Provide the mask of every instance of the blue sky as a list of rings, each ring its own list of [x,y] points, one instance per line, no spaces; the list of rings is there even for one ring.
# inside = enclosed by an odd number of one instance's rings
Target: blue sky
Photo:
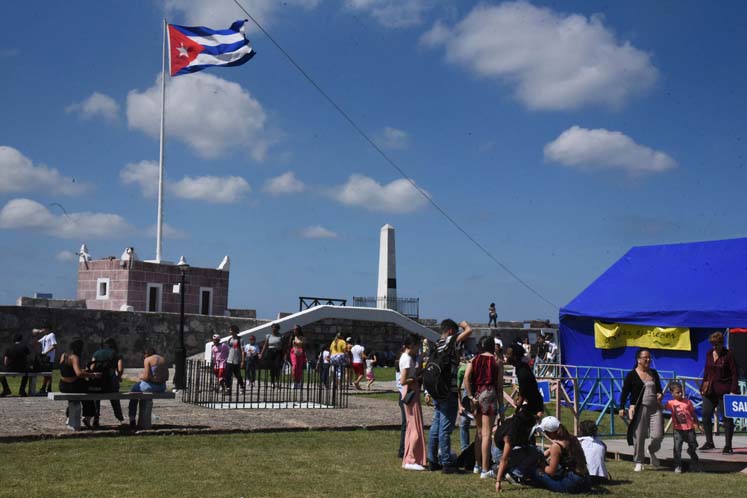
[[[745,236],[742,194],[747,178],[745,167],[747,118],[747,28],[744,2],[488,2],[404,0],[244,0],[243,4],[336,102],[465,230],[552,303],[564,305],[632,246]],[[183,254],[192,265],[216,267],[225,254],[232,258],[229,307],[255,308],[262,318],[297,309],[299,295],[347,298],[375,295],[379,228],[387,222],[396,227],[399,294],[421,299],[421,316],[487,321],[487,304],[496,302],[500,319],[557,318],[557,312],[502,271],[432,208],[326,102],[251,22],[246,25],[257,56],[243,66],[169,78],[166,157],[165,259],[176,261]],[[38,291],[74,298],[78,247],[85,242],[94,258],[117,255],[132,244],[142,259],[154,258],[156,210],[153,175],[158,156],[159,79],[163,22],[224,28],[244,16],[231,0],[169,2],[52,2],[36,9],[17,2],[5,6],[0,46],[0,259],[2,269],[1,304]]]

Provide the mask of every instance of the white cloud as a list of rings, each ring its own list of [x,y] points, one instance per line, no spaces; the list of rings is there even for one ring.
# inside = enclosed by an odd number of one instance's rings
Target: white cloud
[[[546,160],[556,162],[566,166],[586,171],[594,171],[604,169],[618,169],[623,170],[632,175],[663,172],[675,168],[677,164],[675,160],[665,153],[638,144],[629,137],[620,132],[603,129],[589,129],[573,126],[565,131],[553,141],[544,146],[544,156]]]
[[[390,127],[385,127],[382,131],[376,134],[376,143],[383,148],[394,150],[406,149],[409,145],[409,134],[405,131]]]
[[[350,9],[367,12],[378,22],[385,27],[390,28],[403,28],[421,24],[425,13],[431,6],[428,1],[424,0],[347,0],[346,4]]]
[[[180,180],[169,185],[169,191],[179,198],[191,200],[200,200],[215,203],[233,203],[238,201],[247,193],[251,190],[249,183],[241,177],[235,176],[220,177],[210,176],[205,176],[192,178],[187,176]]]
[[[188,76],[169,79],[167,85],[166,122],[167,138],[181,140],[202,157],[216,158],[236,149],[248,150],[254,159],[263,160],[272,141],[266,129],[266,115],[260,103],[238,84],[206,73],[196,73]],[[127,119],[130,128],[140,130],[153,137],[159,137],[161,89],[159,74],[154,85],[143,92],[136,90],[130,91],[127,98]]]
[[[58,170],[42,165],[35,165],[17,149],[7,146],[0,146],[0,193],[36,191],[65,195],[77,195],[89,189],[89,184],[79,182],[74,178],[62,176]]]
[[[20,198],[9,201],[0,211],[0,229],[26,229],[40,231],[56,237],[73,239],[92,238],[103,238],[120,237],[132,233],[135,229],[120,216],[115,214],[86,212],[55,215],[43,205],[30,199]]]
[[[374,180],[365,176],[355,174],[350,176],[346,183],[332,189],[329,194],[337,201],[347,205],[363,207],[369,210],[390,213],[407,213],[414,212],[426,206],[428,202],[406,179],[395,180],[385,185],[380,184]]]
[[[166,239],[176,240],[177,239],[185,239],[189,237],[188,233],[184,230],[176,228],[164,222],[163,227],[163,237]],[[157,237],[157,225],[151,225],[147,230],[147,234],[152,237]]]
[[[167,177],[164,183],[164,188],[168,194],[178,198],[190,200],[198,200],[213,203],[233,203],[239,201],[251,190],[251,186],[244,178],[236,176],[219,177],[207,175],[199,177],[192,177],[186,176],[177,181],[172,181]],[[135,163],[128,163],[120,172],[120,181],[127,185],[134,184],[139,187],[144,197],[151,198],[157,196],[158,182],[158,164],[154,161],[145,160]]]
[[[55,257],[56,260],[63,263],[74,262],[78,260],[78,256],[74,252],[67,250],[61,250]]]
[[[223,1],[219,2],[200,0],[165,0],[165,11],[170,18],[178,16],[180,24],[207,26],[214,29],[224,29],[236,20],[246,18],[245,14],[231,1]],[[315,8],[321,0],[286,0],[282,2],[275,0],[242,0],[242,4],[260,23],[264,23],[272,19],[280,7],[297,6],[309,9]],[[248,31],[256,30],[254,24],[250,21],[245,25]]]
[[[301,232],[301,237],[311,239],[332,238],[337,238],[338,234],[319,225],[315,225],[304,228]]]
[[[451,28],[438,23],[420,39],[425,46],[444,46],[447,61],[465,66],[479,76],[499,79],[515,86],[517,98],[531,109],[550,110],[564,110],[593,105],[619,107],[633,96],[649,89],[657,81],[658,71],[652,64],[650,55],[634,47],[627,41],[618,41],[614,33],[604,26],[602,16],[595,15],[588,18],[582,15],[557,13],[550,9],[536,7],[523,0],[495,5],[478,5],[461,21]]]
[[[126,185],[136,184],[140,189],[143,196],[147,198],[151,198],[156,196],[158,192],[158,181],[159,173],[158,164],[154,161],[145,160],[135,163],[129,163],[119,172],[120,181]]]
[[[83,101],[71,104],[66,108],[66,112],[71,113],[78,113],[84,119],[90,119],[99,116],[108,121],[116,121],[119,115],[119,106],[113,98],[107,95],[95,91],[93,94]]]
[[[269,179],[264,186],[262,190],[272,195],[277,195],[297,193],[305,191],[307,187],[301,180],[297,179],[294,172],[289,171],[279,176]]]

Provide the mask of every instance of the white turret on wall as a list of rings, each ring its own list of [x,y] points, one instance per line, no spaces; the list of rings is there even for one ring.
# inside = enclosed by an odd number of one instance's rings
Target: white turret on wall
[[[386,224],[381,228],[380,235],[379,269],[378,278],[377,307],[384,309],[396,309],[397,288],[396,279],[395,231],[393,226]]]

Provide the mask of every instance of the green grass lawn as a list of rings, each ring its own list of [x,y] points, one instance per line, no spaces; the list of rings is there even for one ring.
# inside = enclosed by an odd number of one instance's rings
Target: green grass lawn
[[[403,471],[396,455],[398,431],[356,431],[352,432],[313,432],[188,436],[166,436],[69,439],[6,444],[0,444],[0,459],[3,463],[0,497],[172,497],[276,497],[299,496],[412,497],[495,496],[493,480],[481,480],[471,474],[446,476],[440,473]],[[721,498],[744,496],[744,476],[736,474],[675,474],[669,470],[633,473],[631,462],[608,462],[616,482],[604,487],[606,494],[628,498],[643,497],[683,497],[711,495]],[[505,484],[505,496],[545,497],[556,496],[548,492]]]
[[[21,377],[6,377],[8,384],[12,392],[12,396],[17,396],[19,391],[21,381]],[[53,374],[52,391],[59,391],[59,370],[54,370]],[[120,391],[129,391],[134,382],[125,378],[122,381],[120,387]],[[37,377],[36,384],[37,391],[40,389],[43,381],[41,377]],[[28,386],[27,391],[28,393]]]

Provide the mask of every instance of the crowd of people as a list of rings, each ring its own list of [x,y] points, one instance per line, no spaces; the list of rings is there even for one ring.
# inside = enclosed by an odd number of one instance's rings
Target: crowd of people
[[[415,335],[405,339],[398,366],[397,381],[400,392],[402,426],[399,453],[404,470],[458,473],[470,462],[473,472],[483,479],[494,478],[497,492],[501,490],[504,481],[535,486],[554,491],[574,493],[587,491],[596,483],[610,478],[605,463],[606,445],[599,438],[594,421],[580,422],[578,437],[572,435],[556,417],[545,416],[543,399],[531,366],[533,352],[536,360],[543,351],[542,360],[547,361],[548,341],[540,335],[534,350],[524,341],[509,344],[504,348],[502,342],[489,336],[480,337],[476,355],[468,354],[463,346],[473,331],[469,324],[446,320],[440,324],[441,336],[434,348]],[[725,394],[737,393],[737,370],[732,353],[724,347],[724,335],[718,331],[710,336],[711,349],[707,356],[701,389],[703,400],[703,424],[699,422],[692,400],[685,398],[683,385],[674,381],[665,386],[672,398],[664,403],[662,381],[655,369],[651,368],[651,351],[643,347],[636,352],[636,365],[625,378],[619,403],[620,415],[628,421],[628,442],[634,449],[634,471],[643,471],[646,453],[653,468],[660,465],[657,454],[664,436],[663,410],[672,413],[674,472],[683,472],[682,450],[686,443],[692,472],[701,470],[695,430],[702,428],[707,440],[700,450],[714,449],[712,429],[713,411],[717,409],[722,413]],[[504,368],[512,366],[517,387],[513,403],[516,407],[510,417],[506,417],[503,386]],[[425,401],[433,403],[434,412],[429,435],[424,435],[421,392]],[[445,390],[429,382],[428,375],[434,363],[445,373]],[[732,454],[733,421],[724,417],[726,442],[722,453]],[[458,419],[460,427],[460,455],[452,454],[450,437]],[[537,437],[544,438],[548,444],[543,452],[537,445]],[[476,425],[475,442],[469,442],[471,423]]]

